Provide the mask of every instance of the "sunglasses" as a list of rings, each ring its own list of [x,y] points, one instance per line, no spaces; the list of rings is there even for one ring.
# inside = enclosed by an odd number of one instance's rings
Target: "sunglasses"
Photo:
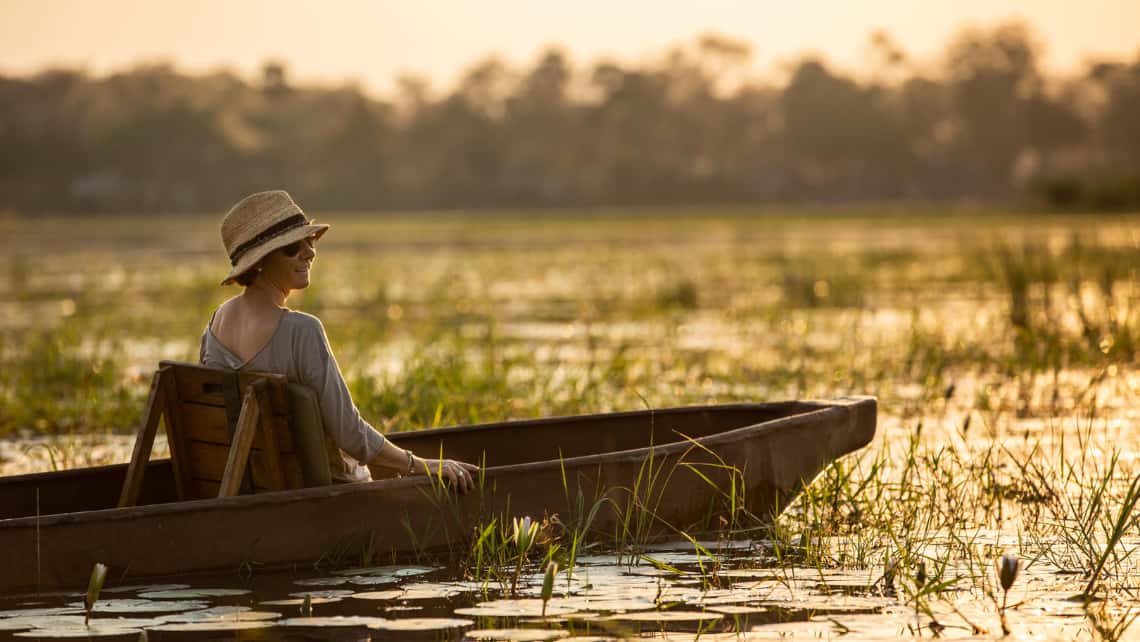
[[[310,247],[314,247],[316,242],[315,237],[309,237],[309,238],[299,241],[294,242],[280,248],[283,255],[290,258],[297,256],[301,250],[302,244],[307,243]]]

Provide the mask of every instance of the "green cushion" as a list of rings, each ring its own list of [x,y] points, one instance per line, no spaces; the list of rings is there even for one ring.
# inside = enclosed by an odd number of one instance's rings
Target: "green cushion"
[[[331,475],[320,409],[315,392],[305,386],[294,383],[286,383],[292,418],[290,425],[296,452],[306,487],[326,485],[332,483]]]

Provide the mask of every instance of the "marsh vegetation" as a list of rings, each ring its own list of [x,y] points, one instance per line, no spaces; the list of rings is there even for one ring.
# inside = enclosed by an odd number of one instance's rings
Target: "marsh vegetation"
[[[328,217],[334,228],[318,249],[314,285],[289,302],[322,318],[362,413],[389,431],[507,419],[694,404],[873,394],[879,397],[879,434],[870,447],[827,468],[770,529],[699,541],[682,532],[667,550],[640,540],[636,510],[621,533],[589,534],[590,499],[554,528],[540,516],[507,516],[476,531],[463,563],[422,576],[387,570],[316,568],[300,577],[225,581],[253,591],[201,606],[252,608],[276,599],[308,600],[314,615],[456,618],[444,631],[528,627],[591,635],[676,634],[682,639],[745,639],[777,636],[854,639],[906,636],[1122,639],[1134,634],[1139,489],[1136,355],[1140,347],[1140,218],[979,214],[688,212],[588,212],[556,216],[487,215],[478,222],[456,215]],[[196,361],[199,337],[213,307],[233,292],[216,286],[224,267],[212,218],[51,220],[9,227],[0,280],[0,471],[5,474],[126,461],[151,371],[160,358]],[[298,615],[295,605],[276,609],[287,618]]]

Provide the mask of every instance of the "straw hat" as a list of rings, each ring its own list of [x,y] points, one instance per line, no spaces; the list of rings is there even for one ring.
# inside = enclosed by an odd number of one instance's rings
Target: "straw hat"
[[[320,238],[330,227],[326,224],[315,224],[309,220],[287,192],[282,189],[251,194],[232,207],[221,223],[221,236],[233,269],[220,284],[225,285],[234,282],[235,278],[253,267],[263,258],[274,250],[309,237]]]

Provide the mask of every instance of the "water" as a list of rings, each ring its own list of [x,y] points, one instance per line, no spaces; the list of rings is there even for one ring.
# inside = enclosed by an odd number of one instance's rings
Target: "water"
[[[728,222],[681,222],[649,232],[641,221],[572,222],[552,232],[541,226],[519,226],[508,240],[499,229],[419,221],[396,229],[364,219],[345,223],[323,243],[315,287],[289,302],[324,319],[343,369],[363,390],[404,399],[462,393],[464,402],[443,407],[452,423],[704,403],[876,394],[881,399],[878,434],[872,446],[823,474],[765,540],[709,546],[719,559],[697,558],[683,542],[633,562],[593,549],[579,558],[571,581],[563,568],[545,619],[536,608],[542,569],[528,565],[516,602],[497,581],[485,584],[450,566],[407,577],[384,571],[334,576],[333,570],[164,578],[163,583],[244,591],[234,595],[144,597],[144,587],[106,593],[94,622],[133,641],[143,629],[150,639],[537,639],[590,636],[665,639],[796,639],[999,638],[1004,633],[998,607],[1006,598],[1009,639],[1138,639],[1135,561],[1140,525],[1126,518],[1123,541],[1107,544],[1140,453],[1140,373],[1136,373],[1136,219],[846,219],[824,223],[795,217],[755,217]],[[0,475],[128,461],[132,439],[114,413],[87,415],[90,408],[137,408],[158,359],[195,359],[197,334],[225,292],[217,288],[216,219],[195,222],[194,253],[176,254],[186,235],[155,229],[150,245],[98,222],[106,243],[83,230],[23,228],[17,245],[51,252],[0,279],[0,291],[16,302],[0,305],[4,365],[15,373],[57,363],[47,346],[23,362],[19,346],[39,328],[54,328],[60,353],[82,366],[107,358],[130,397],[120,400],[111,384],[87,383],[65,359],[32,385],[13,375],[0,388],[12,413],[37,404],[0,443]],[[52,623],[76,631],[80,594],[0,598],[0,638]],[[1004,553],[1017,554],[1024,568],[1007,597],[998,586],[993,564]],[[399,406],[398,428],[424,427],[437,409]],[[1106,563],[1090,604],[1074,601],[1103,553]],[[373,618],[348,621],[296,622],[307,591],[317,618]],[[451,356],[469,367],[451,390],[435,379],[449,372]],[[11,609],[69,609],[36,621]],[[1013,327],[1011,309],[1029,305],[1029,327]],[[893,593],[882,576],[890,559],[896,559]],[[177,630],[212,619],[208,625],[238,630]],[[407,368],[429,354],[419,380]],[[1029,279],[1023,295],[1013,294],[1019,278]]]
[[[479,639],[506,640],[593,636],[605,639],[825,639],[858,640],[940,636],[945,639],[1001,637],[1000,592],[991,599],[970,589],[974,575],[993,571],[951,563],[938,580],[949,584],[937,600],[912,599],[900,577],[888,578],[883,567],[839,570],[796,565],[797,549],[783,550],[784,563],[773,564],[773,541],[702,542],[713,557],[697,552],[689,542],[662,544],[633,557],[598,552],[579,558],[572,577],[560,571],[544,617],[541,597],[542,575],[534,565],[524,570],[515,599],[497,582],[466,579],[452,568],[417,565],[368,567],[325,572],[307,571],[183,577],[141,585],[106,586],[87,630],[82,623],[82,592],[0,598],[0,636],[52,638],[90,630],[113,639],[135,639],[145,629],[149,639],[232,639],[238,629],[277,639]],[[1073,577],[1040,558],[1026,565],[1008,595],[1007,625],[1015,639],[1052,640],[1093,639],[1095,628],[1127,615],[1126,608],[1076,601]],[[311,617],[301,616],[306,595],[311,606]],[[999,537],[989,533],[991,543],[1000,544]]]

